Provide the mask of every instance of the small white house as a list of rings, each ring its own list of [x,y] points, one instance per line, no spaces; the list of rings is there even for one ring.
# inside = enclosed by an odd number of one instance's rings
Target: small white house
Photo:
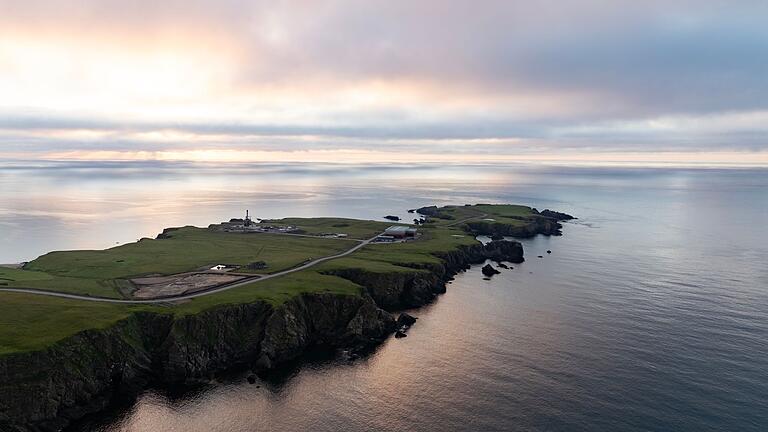
[[[224,265],[218,265],[211,267],[210,270],[217,271],[222,271],[226,269],[226,266]]]

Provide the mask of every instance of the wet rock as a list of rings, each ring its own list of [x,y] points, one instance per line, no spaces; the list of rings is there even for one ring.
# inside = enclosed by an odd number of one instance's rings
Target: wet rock
[[[409,327],[416,323],[417,318],[412,316],[407,313],[401,313],[397,319],[397,326],[401,328],[404,327]]]
[[[490,239],[496,241],[505,239],[504,238],[504,236],[500,234],[496,233],[490,237]]]
[[[546,252],[547,254],[551,254],[553,252],[551,250],[547,250]]]
[[[399,339],[399,338],[403,338],[407,337],[407,334],[401,330],[397,330],[395,334],[395,337]]]
[[[400,221],[400,217],[392,215],[386,215],[388,216],[384,216],[384,218],[393,221]]]
[[[489,264],[486,264],[482,269],[482,273],[487,277],[491,277],[496,274],[499,274],[500,272]]]
[[[543,258],[543,256],[541,255],[536,256],[539,258]]]
[[[501,262],[497,262],[497,267],[505,269],[509,269],[510,267],[505,264]]]
[[[252,374],[247,377],[248,384],[255,384],[256,380],[256,376]]]

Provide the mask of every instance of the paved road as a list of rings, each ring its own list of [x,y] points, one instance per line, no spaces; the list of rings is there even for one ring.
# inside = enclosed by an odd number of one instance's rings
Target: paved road
[[[489,215],[486,213],[482,213],[482,214],[466,218],[462,220],[456,221],[445,225],[443,226],[449,227],[457,225],[473,219],[484,218],[485,218]]]
[[[280,272],[249,279],[218,286],[208,290],[199,291],[194,293],[150,299],[140,299],[133,300],[104,298],[50,291],[21,288],[0,288],[0,292],[15,292],[56,297],[79,300],[91,301],[109,303],[134,304],[154,304],[167,303],[180,300],[185,300],[221,292],[246,285],[252,284],[304,270],[327,261],[347,256],[367,245],[379,235],[363,241],[358,244],[344,252],[334,255],[316,259],[300,266],[296,267]]]

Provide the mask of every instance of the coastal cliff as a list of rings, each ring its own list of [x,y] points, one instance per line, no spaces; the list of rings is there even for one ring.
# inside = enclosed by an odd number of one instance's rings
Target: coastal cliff
[[[437,295],[445,292],[445,283],[457,273],[468,268],[472,264],[479,264],[488,259],[518,263],[524,260],[523,246],[519,243],[511,241],[494,241],[485,245],[481,244],[460,247],[454,251],[434,254],[439,258],[439,263],[427,265],[414,265],[410,263],[402,263],[398,266],[414,268],[413,271],[378,273],[356,268],[349,268],[333,271],[329,273],[352,281],[365,288],[367,292],[381,308],[389,311],[416,307],[424,305],[434,300]]]
[[[107,329],[84,331],[41,351],[0,356],[0,431],[59,431],[71,421],[107,407],[116,395],[134,394],[151,383],[170,384],[209,378],[217,373],[240,366],[269,368],[299,356],[311,345],[332,347],[363,347],[380,342],[395,330],[395,321],[392,315],[378,308],[368,296],[358,296],[318,293],[300,295],[276,307],[266,302],[222,306],[196,315],[174,318],[172,314],[136,313]]]
[[[523,258],[523,247],[517,242],[503,241],[464,247],[452,252],[437,255],[440,263],[402,272],[375,274],[353,269],[334,273],[362,285],[365,291],[359,296],[324,293],[301,294],[277,306],[261,301],[245,304],[225,305],[193,315],[175,317],[169,313],[138,312],[108,328],[88,330],[61,341],[42,351],[14,354],[0,357],[0,431],[57,431],[73,420],[107,407],[116,395],[135,393],[150,384],[171,384],[209,378],[217,373],[240,366],[258,370],[269,369],[300,356],[311,346],[362,349],[377,344],[395,331],[395,318],[387,311],[423,305],[445,290],[445,282],[457,272],[486,259],[520,262]]]
[[[333,274],[353,281],[364,288],[360,295],[309,293],[296,296],[276,306],[263,301],[220,306],[197,314],[177,317],[169,313],[138,312],[108,328],[83,331],[40,351],[11,354],[0,357],[0,431],[56,431],[84,415],[104,409],[119,394],[134,394],[151,383],[158,384],[180,383],[208,378],[219,372],[240,366],[260,370],[269,369],[300,356],[310,347],[363,349],[379,343],[395,331],[396,323],[389,311],[426,304],[445,289],[445,283],[455,274],[473,264],[489,259],[517,262],[523,261],[523,248],[518,242],[496,241],[485,245],[479,244],[436,255],[440,263],[416,266],[401,272],[375,274],[357,269],[346,269]]]

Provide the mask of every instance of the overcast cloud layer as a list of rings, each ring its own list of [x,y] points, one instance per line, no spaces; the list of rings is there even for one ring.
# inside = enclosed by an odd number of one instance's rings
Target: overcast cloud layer
[[[240,151],[258,158],[270,152],[415,152],[453,155],[457,161],[478,153],[487,156],[621,153],[690,152],[736,152],[747,161],[768,151],[768,4],[764,1],[537,1],[211,1],[0,1],[0,157],[64,157],[95,158],[194,152]]]

